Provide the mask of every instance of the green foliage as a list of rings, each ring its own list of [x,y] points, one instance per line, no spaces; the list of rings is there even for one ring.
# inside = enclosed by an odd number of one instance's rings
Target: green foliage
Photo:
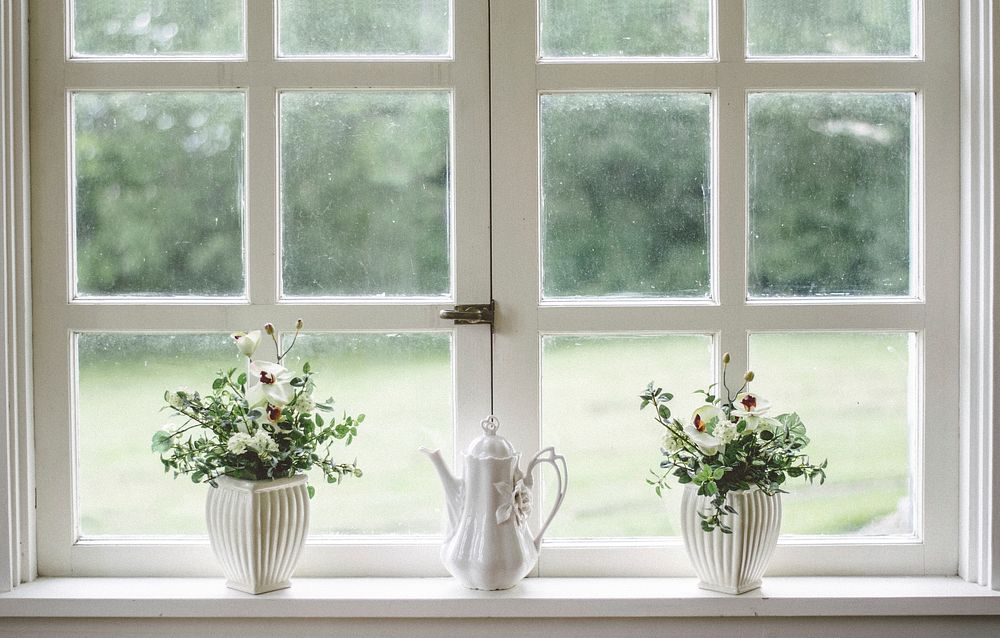
[[[764,416],[768,406],[757,396],[745,392],[746,382],[734,394],[725,383],[718,396],[709,389],[701,391],[707,403],[697,410],[689,424],[671,416],[666,404],[674,397],[651,382],[640,395],[640,410],[652,404],[657,408],[656,420],[666,431],[661,451],[664,458],[660,465],[662,472],[651,471],[651,477],[646,479],[659,497],[673,479],[682,485],[695,484],[698,494],[711,500],[711,512],[699,512],[702,529],[707,532],[718,529],[724,533],[732,533],[726,517],[738,514],[725,498],[730,491],[758,489],[769,495],[784,492],[783,485],[788,477],[825,482],[827,461],[814,465],[803,450],[809,442],[804,425],[796,413],[783,414],[774,419]]]
[[[361,477],[362,473],[356,462],[340,463],[332,459],[332,447],[337,441],[350,446],[366,416],[344,414],[339,418],[322,416],[334,412],[332,397],[321,403],[313,400],[314,375],[308,363],[303,364],[301,375],[293,376],[279,364],[294,345],[294,341],[283,353],[278,350],[278,364],[257,361],[257,370],[251,358],[251,385],[247,386],[247,374],[231,369],[219,372],[213,381],[211,393],[205,395],[184,388],[164,393],[165,407],[183,420],[179,426],[154,432],[150,448],[160,456],[165,472],[173,472],[174,477],[188,474],[194,483],[206,482],[215,485],[215,479],[221,476],[250,480],[285,478],[316,468],[322,471],[328,483],[340,483],[348,476]],[[285,383],[291,389],[285,400],[279,400],[280,392],[266,395],[265,400],[252,404],[248,398],[265,383],[275,389]]]

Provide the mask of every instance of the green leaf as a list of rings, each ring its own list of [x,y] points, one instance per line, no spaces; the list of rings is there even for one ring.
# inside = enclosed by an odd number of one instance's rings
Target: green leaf
[[[212,389],[217,390],[221,389],[225,384],[225,378],[219,377],[214,380],[212,384]]]
[[[162,453],[168,452],[173,447],[172,439],[172,435],[168,432],[161,430],[154,433],[151,442],[151,448],[153,452]]]
[[[247,375],[246,373],[242,373],[238,376],[237,380],[237,384],[241,386],[245,385],[247,381]]]
[[[315,487],[311,485],[308,485],[307,488],[308,497],[311,499],[315,496]]]

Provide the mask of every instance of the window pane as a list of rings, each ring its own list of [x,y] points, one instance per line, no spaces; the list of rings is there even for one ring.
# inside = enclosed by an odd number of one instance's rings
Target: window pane
[[[711,106],[708,94],[658,93],[543,94],[541,101],[543,292],[544,298],[589,297],[708,297],[710,290],[709,259]]]
[[[78,335],[78,476],[80,531],[82,536],[205,534],[204,503],[206,486],[193,484],[186,476],[175,479],[165,473],[156,455],[150,451],[150,439],[168,420],[168,412],[161,412],[165,390],[186,386],[204,393],[209,390],[216,371],[241,365],[241,358],[228,334],[157,334],[85,333]]]
[[[73,94],[75,178],[77,289],[79,295],[241,295],[244,290],[243,248],[244,96],[238,92],[96,92]]]
[[[240,56],[243,52],[243,2],[238,0],[73,0],[74,56],[151,56],[160,57],[183,56]]]
[[[748,184],[750,211],[748,280],[749,296],[911,295],[911,133],[912,93],[756,93],[749,96]]]
[[[365,475],[358,479],[347,479],[343,485],[326,487],[319,476],[310,477],[317,490],[311,514],[311,534],[440,534],[444,513],[440,482],[426,458],[416,450],[421,446],[440,449],[447,460],[453,455],[453,412],[451,360],[451,333],[334,333],[301,335],[286,364],[297,369],[307,360],[316,374],[316,398],[335,397],[335,413],[366,414],[357,439],[338,454],[348,462],[356,458]]]
[[[450,98],[448,92],[376,92],[287,92],[281,96],[281,135],[284,292],[291,295],[362,296],[448,296],[451,286],[449,270],[450,146]]]
[[[320,2],[313,0],[279,0],[279,37],[281,54],[293,56],[444,56],[450,52],[450,0],[340,0],[336,3]]]
[[[752,334],[750,340],[751,364],[756,376],[752,388],[771,401],[774,413],[796,412],[802,418],[811,441],[806,451],[814,461],[829,459],[828,479],[824,485],[811,485],[798,478],[785,487],[791,493],[783,496],[782,534],[848,534],[869,535],[908,534],[913,532],[911,459],[917,401],[913,382],[916,336],[911,333],[821,333]]]
[[[912,38],[914,9],[912,0],[772,0],[747,0],[748,53],[752,56],[910,56],[913,52]]]
[[[547,533],[547,537],[606,537],[679,535],[680,489],[665,491],[662,502],[645,482],[651,469],[659,470],[659,446],[663,433],[650,409],[640,412],[638,395],[651,380],[676,395],[670,406],[679,414],[687,414],[699,404],[695,389],[706,388],[712,383],[712,339],[708,335],[675,334],[631,336],[565,335],[543,337],[542,388],[543,445],[552,446],[569,459],[572,486],[557,517]],[[546,483],[546,512],[550,506],[555,487]],[[543,473],[545,482],[552,477]]]
[[[710,0],[542,0],[539,4],[541,27],[541,48],[543,57],[707,57],[710,52]]]
[[[311,513],[311,534],[437,534],[440,530],[442,500],[438,480],[417,450],[420,445],[440,447],[450,459],[453,441],[451,351],[450,333],[350,334],[303,334],[285,364],[297,370],[308,360],[316,374],[316,398],[335,397],[337,413],[367,414],[357,439],[348,448],[335,444],[334,459],[357,460],[365,474],[361,479],[348,478],[342,486],[327,486],[318,473],[310,477],[317,490]],[[185,386],[206,394],[216,371],[244,365],[227,334],[195,335],[79,334],[79,487],[81,532],[84,536],[205,534],[204,503],[206,486],[165,474],[155,454],[150,451],[150,438],[164,423],[173,421],[161,409],[165,390]],[[266,341],[261,346],[261,356],[273,359]],[[400,498],[400,486],[405,485],[406,498]]]

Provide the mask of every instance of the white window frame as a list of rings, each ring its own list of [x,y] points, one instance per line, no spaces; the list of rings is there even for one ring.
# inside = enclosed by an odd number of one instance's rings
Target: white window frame
[[[275,2],[245,1],[246,54],[235,58],[72,57],[70,26],[71,0],[29,2],[31,35],[37,54],[32,60],[32,146],[47,151],[33,160],[33,252],[48,258],[34,261],[34,357],[36,381],[54,389],[50,400],[36,404],[36,458],[47,479],[37,483],[38,571],[45,575],[135,576],[213,575],[212,558],[207,542],[152,537],[82,538],[77,527],[75,413],[75,334],[91,330],[152,333],[229,332],[270,321],[280,328],[302,318],[311,332],[437,331],[451,333],[455,441],[465,441],[484,414],[490,413],[490,331],[488,326],[457,327],[437,315],[459,301],[490,299],[489,248],[488,131],[480,124],[488,119],[488,55],[479,44],[488,37],[486,0],[453,2],[454,55],[399,59],[315,58],[277,57]],[[246,96],[245,244],[247,295],[236,298],[184,298],[74,297],[71,94],[76,91],[127,90],[197,90],[202,89],[239,91]],[[450,258],[453,290],[444,298],[282,297],[280,275],[278,103],[282,91],[424,89],[450,91],[452,107]],[[439,544],[434,537],[319,536],[310,538],[299,572],[302,576],[444,574],[438,559]]]
[[[994,443],[995,411],[1000,408],[993,390],[1000,377],[993,363],[1000,340],[994,307],[1000,296],[1000,266],[994,262],[994,247],[1000,237],[994,219],[998,196],[994,187],[1000,167],[993,159],[998,140],[992,121],[1000,97],[994,89],[998,75],[993,63],[1000,31],[991,0],[962,0],[962,188],[961,313],[960,493],[948,492],[943,498],[961,502],[955,531],[959,572],[965,579],[1000,589],[1000,524],[1000,488],[994,488],[993,477],[1000,469],[1000,447]],[[4,337],[0,350],[7,374],[2,378],[5,400],[0,411],[0,562],[0,592],[36,577],[34,526],[34,420],[31,411],[31,365],[44,366],[43,360],[32,356],[30,334],[32,308],[30,266],[27,121],[27,0],[11,0],[0,13],[0,50],[3,54],[3,99],[0,103],[0,126],[4,217],[2,250],[5,293],[3,300]],[[512,126],[526,115],[524,95],[536,96],[537,88],[527,85],[523,50],[509,58],[523,69],[506,77],[494,72],[494,90],[513,89],[521,96],[509,113],[498,113],[494,102],[493,127],[505,134],[493,138],[495,155],[518,139]],[[495,243],[508,241],[513,231],[502,223],[504,217],[520,215],[536,204],[522,196],[520,200],[494,202]],[[509,328],[519,328],[538,344],[537,297],[527,301],[528,314],[512,310],[500,315]],[[529,191],[519,179],[537,180],[537,175],[508,166],[501,176],[494,167],[494,193]],[[512,408],[510,421],[517,421],[537,410],[537,405],[524,405],[519,412],[514,397],[497,392],[496,402]],[[506,3],[493,3],[494,19],[521,21]],[[521,344],[497,345],[498,366],[526,343],[522,333]],[[513,53],[494,33],[492,48],[493,58]],[[655,316],[644,308],[630,315],[648,322]],[[404,555],[393,552],[383,555],[387,564]],[[835,74],[848,73],[856,62],[849,62]],[[680,308],[680,322],[694,317]],[[533,435],[522,430],[517,436],[530,440]],[[139,554],[122,556],[127,561]]]
[[[941,33],[923,39],[921,15],[915,20],[916,56],[890,59],[745,59],[743,2],[721,1],[717,11],[717,49],[708,60],[659,61],[639,60],[537,59],[535,0],[511,0],[491,5],[495,21],[508,30],[492,40],[493,104],[494,254],[523,265],[515,271],[494,264],[495,299],[519,310],[499,314],[495,343],[494,400],[495,410],[520,427],[516,443],[524,447],[539,446],[540,396],[539,336],[551,334],[619,334],[629,332],[711,333],[717,357],[729,351],[735,370],[747,369],[748,334],[773,331],[912,331],[918,334],[918,388],[922,419],[915,423],[913,463],[915,535],[909,538],[840,536],[782,537],[769,573],[788,575],[898,574],[905,575],[954,573],[958,558],[957,462],[958,351],[947,335],[958,335],[959,176],[958,171],[958,4],[925,1],[926,23],[938,26]],[[627,91],[686,90],[712,93],[717,117],[713,153],[713,291],[709,300],[640,300],[629,303],[542,300],[539,291],[539,165],[522,150],[538,148],[538,100],[547,91]],[[757,90],[874,90],[916,92],[914,165],[917,185],[913,206],[915,288],[912,298],[746,300],[746,95]],[[687,576],[687,560],[679,538],[547,541],[540,559],[540,572],[547,576]],[[931,427],[936,440],[953,442],[944,446],[926,444],[920,433]],[[919,230],[927,225],[937,231],[929,244]]]

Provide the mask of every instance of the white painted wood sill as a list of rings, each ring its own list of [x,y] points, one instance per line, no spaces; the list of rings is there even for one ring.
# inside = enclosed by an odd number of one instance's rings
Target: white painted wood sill
[[[695,579],[595,579],[533,578],[504,593],[467,591],[449,578],[349,579],[296,579],[291,588],[255,597],[226,589],[221,579],[117,578],[41,578],[0,596],[0,617],[127,618],[226,618],[230,617],[345,618],[478,618],[501,617],[540,618],[742,617],[919,616],[1000,616],[1000,594],[956,577],[842,578],[838,577],[808,578],[777,577],[765,579],[763,589],[734,597],[696,589]]]

